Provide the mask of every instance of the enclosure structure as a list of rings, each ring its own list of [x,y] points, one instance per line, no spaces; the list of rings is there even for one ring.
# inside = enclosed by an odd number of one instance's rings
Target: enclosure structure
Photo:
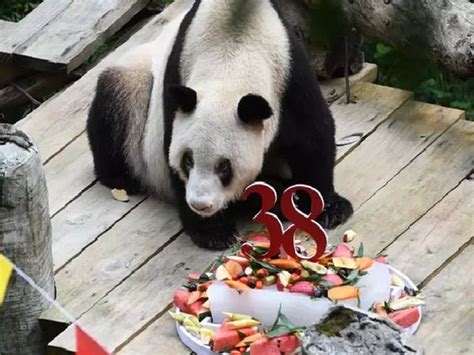
[[[337,190],[352,201],[356,213],[346,224],[329,233],[331,240],[339,240],[346,228],[357,231],[368,255],[388,254],[390,263],[411,277],[428,298],[423,321],[417,337],[429,354],[468,353],[473,351],[470,330],[474,317],[468,295],[474,285],[469,273],[474,268],[472,212],[474,203],[473,159],[474,153],[474,123],[466,121],[462,111],[415,102],[409,92],[375,85],[376,67],[366,63],[362,72],[352,78],[353,103],[345,104],[343,81],[337,80],[323,84],[323,90],[336,120],[338,148],[338,162],[335,173]],[[173,291],[180,286],[188,273],[203,270],[219,253],[199,249],[183,234],[175,209],[148,196],[133,196],[128,204],[113,200],[109,189],[100,185],[94,177],[92,159],[85,132],[85,123],[98,76],[101,70],[131,47],[152,40],[167,22],[186,9],[186,0],[176,3],[155,18],[80,80],[42,105],[16,126],[33,138],[39,149],[46,173],[52,222],[54,268],[58,301],[80,320],[81,324],[108,349],[118,354],[189,354],[177,338],[173,322],[167,315]],[[65,354],[75,352],[74,332],[61,315],[52,309],[41,315],[45,326],[60,330],[48,347],[50,354]],[[462,282],[460,274],[467,274]]]

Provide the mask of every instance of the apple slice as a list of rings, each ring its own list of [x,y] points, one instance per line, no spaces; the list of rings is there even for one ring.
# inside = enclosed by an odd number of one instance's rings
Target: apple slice
[[[225,262],[224,265],[231,277],[236,276],[243,272],[243,269],[241,265],[235,261],[229,260]]]
[[[233,278],[227,269],[224,264],[222,264],[216,269],[215,276],[218,281],[229,280]]]
[[[226,256],[225,259],[227,261],[232,261],[237,263],[244,269],[249,266],[249,261],[247,258],[238,256]]]

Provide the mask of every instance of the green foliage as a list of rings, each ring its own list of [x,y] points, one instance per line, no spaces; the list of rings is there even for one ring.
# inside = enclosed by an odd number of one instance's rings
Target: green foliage
[[[372,43],[368,42],[364,44],[364,52],[366,57],[366,61],[376,63],[379,68],[378,84],[414,91],[415,99],[421,101],[464,110],[467,112],[467,118],[474,121],[474,78],[466,79],[461,79],[446,70],[429,63],[422,59],[413,57],[413,56],[380,43]]]
[[[8,21],[17,22],[19,21],[35,8],[38,4],[42,2],[42,0],[0,0],[0,19]]]

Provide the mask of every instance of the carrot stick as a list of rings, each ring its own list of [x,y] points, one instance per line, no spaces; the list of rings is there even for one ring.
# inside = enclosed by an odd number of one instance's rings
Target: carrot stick
[[[329,289],[328,293],[328,297],[332,300],[335,301],[346,300],[354,298],[357,298],[359,295],[359,289],[356,287],[347,285],[345,286],[340,286]]]

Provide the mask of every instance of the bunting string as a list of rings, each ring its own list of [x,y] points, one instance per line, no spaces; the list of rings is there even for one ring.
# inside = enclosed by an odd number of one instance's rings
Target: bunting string
[[[84,328],[75,317],[49,295],[47,291],[40,287],[31,277],[4,255],[0,254],[0,308],[1,308],[7,292],[9,282],[13,271],[31,287],[41,295],[48,303],[54,307],[75,327],[76,345],[76,355],[107,355],[111,354],[83,329]]]

